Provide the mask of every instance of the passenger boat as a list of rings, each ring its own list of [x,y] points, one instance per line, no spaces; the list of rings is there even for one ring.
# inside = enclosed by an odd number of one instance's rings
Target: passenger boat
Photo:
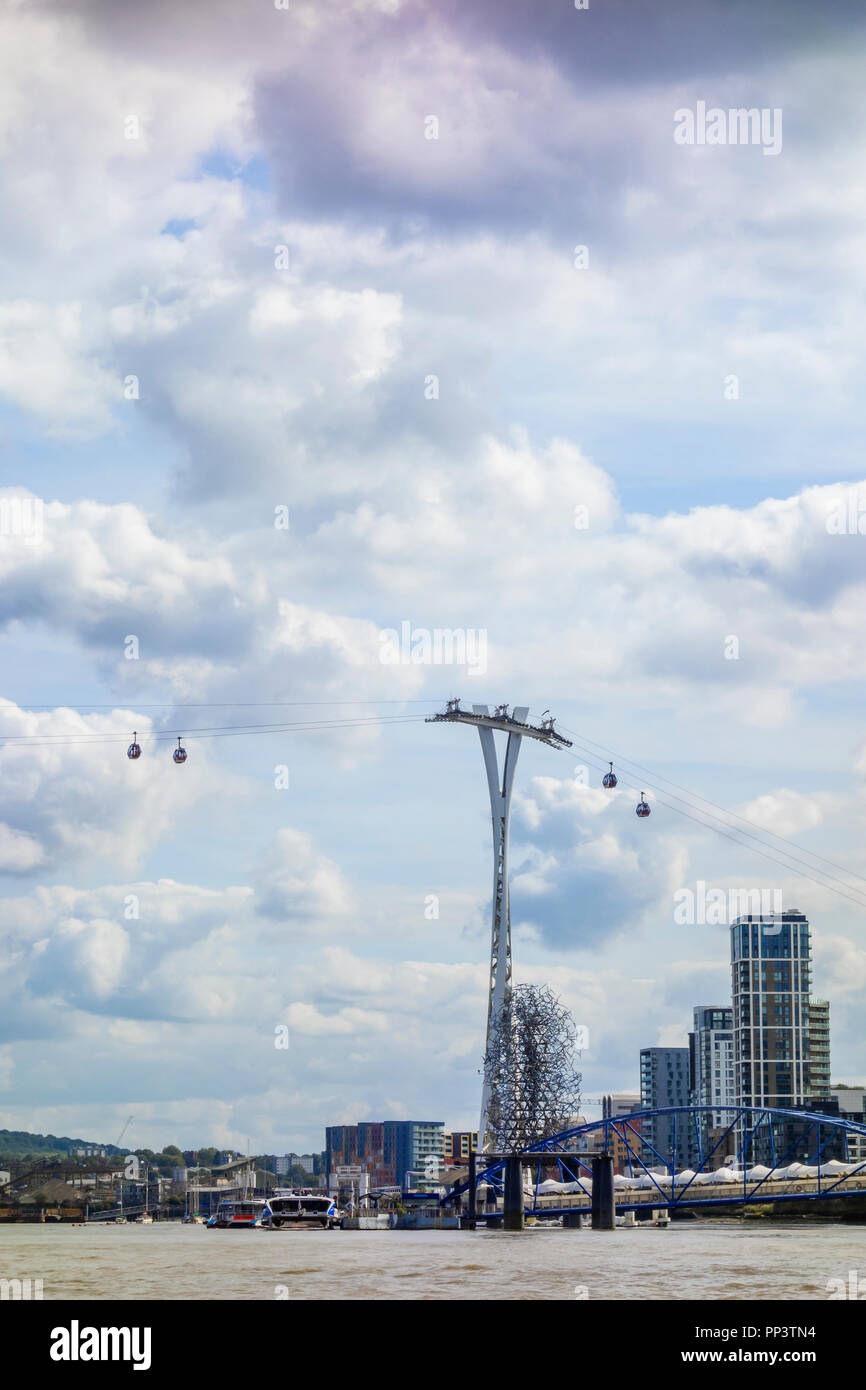
[[[216,1212],[206,1223],[208,1228],[234,1228],[257,1227],[262,1226],[267,1204],[264,1199],[253,1199],[231,1200],[226,1199],[219,1202]]]
[[[327,1194],[315,1193],[307,1189],[290,1189],[276,1189],[266,1202],[267,1211],[262,1223],[266,1228],[273,1229],[318,1225],[326,1229],[339,1226],[344,1214],[337,1207],[332,1197]]]
[[[338,1209],[332,1197],[327,1194],[315,1193],[307,1189],[290,1189],[278,1189],[265,1199],[223,1199],[219,1204],[216,1212],[206,1223],[209,1228],[260,1227],[274,1230],[291,1227],[317,1225],[326,1229],[339,1226],[344,1213]]]

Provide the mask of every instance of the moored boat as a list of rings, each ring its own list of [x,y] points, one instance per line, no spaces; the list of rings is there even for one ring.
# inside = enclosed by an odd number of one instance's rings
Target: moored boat
[[[306,1189],[278,1189],[267,1198],[222,1199],[216,1212],[206,1223],[209,1228],[260,1227],[274,1230],[302,1226],[319,1226],[326,1229],[339,1226],[344,1213],[338,1209],[332,1197],[325,1193],[316,1193]]]
[[[208,1228],[217,1228],[222,1229],[235,1228],[258,1227],[262,1225],[266,1206],[264,1199],[253,1199],[231,1200],[226,1199],[220,1201],[216,1211],[206,1224]]]
[[[316,1193],[306,1189],[278,1189],[266,1200],[267,1212],[262,1224],[271,1229],[276,1229],[315,1225],[328,1229],[339,1226],[344,1214],[337,1207],[333,1198],[328,1193]]]

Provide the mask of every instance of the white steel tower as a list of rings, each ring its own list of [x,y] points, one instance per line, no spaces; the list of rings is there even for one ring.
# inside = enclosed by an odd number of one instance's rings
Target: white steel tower
[[[447,701],[445,712],[434,715],[428,722],[456,722],[473,725],[478,728],[486,768],[492,815],[494,864],[490,973],[485,1056],[490,1054],[491,1045],[510,1001],[512,970],[511,932],[508,872],[508,850],[511,800],[516,766],[522,737],[530,737],[556,748],[570,747],[571,743],[555,731],[553,719],[547,710],[539,725],[527,723],[528,707],[515,707],[509,716],[507,705],[497,705],[492,716],[487,705],[473,705],[471,713],[460,709],[459,699]],[[479,1146],[483,1151],[487,1146],[488,1113],[491,1101],[489,1074],[485,1067],[479,1128]],[[496,748],[493,736],[495,729],[507,733],[503,772],[500,780]]]

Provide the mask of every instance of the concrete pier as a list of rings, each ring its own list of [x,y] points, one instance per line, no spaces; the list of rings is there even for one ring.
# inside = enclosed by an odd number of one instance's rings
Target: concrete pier
[[[591,1206],[593,1230],[615,1230],[615,1209],[613,1175],[613,1158],[611,1154],[602,1154],[592,1157],[592,1197]]]
[[[503,1225],[505,1230],[523,1230],[525,1223],[522,1165],[520,1155],[509,1155],[505,1163],[503,1214]]]

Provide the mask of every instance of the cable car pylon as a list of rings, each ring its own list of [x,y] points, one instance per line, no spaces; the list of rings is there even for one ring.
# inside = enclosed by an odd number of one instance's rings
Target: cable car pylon
[[[572,747],[571,742],[556,731],[554,718],[546,710],[539,724],[528,723],[529,707],[514,707],[510,715],[506,704],[497,705],[492,716],[487,705],[473,704],[471,712],[461,710],[459,699],[447,700],[445,711],[432,716],[425,722],[447,722],[469,724],[478,728],[486,769],[493,827],[494,872],[488,1007],[485,1056],[491,1055],[491,1047],[507,1009],[511,996],[512,962],[508,862],[510,812],[516,765],[522,738],[529,737],[558,749]],[[479,1127],[479,1148],[483,1151],[489,1146],[488,1119],[491,1106],[490,1081],[485,1067]],[[501,780],[493,735],[496,730],[508,734]]]

